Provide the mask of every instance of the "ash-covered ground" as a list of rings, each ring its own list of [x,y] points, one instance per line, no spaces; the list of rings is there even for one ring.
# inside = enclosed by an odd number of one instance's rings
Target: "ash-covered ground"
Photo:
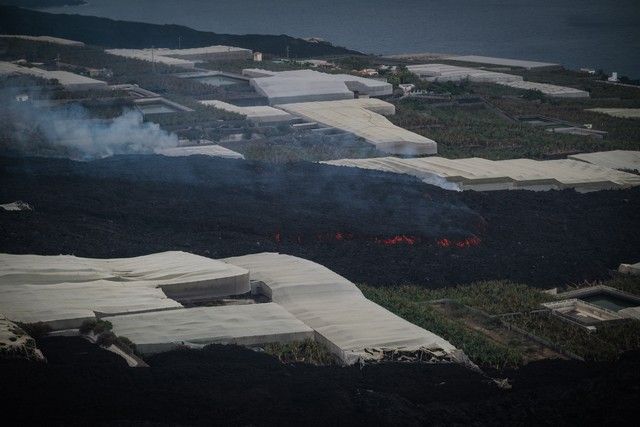
[[[0,201],[4,203],[21,200],[33,205],[34,211],[0,212],[0,251],[9,253],[70,254],[86,257],[127,257],[169,250],[181,250],[216,258],[268,251],[287,253],[314,260],[356,282],[378,285],[413,283],[431,287],[452,285],[490,279],[508,279],[541,287],[548,287],[604,278],[622,262],[636,262],[640,245],[640,189],[578,193],[571,191],[452,192],[433,187],[407,176],[306,163],[277,165],[200,157],[168,158],[157,156],[119,156],[93,162],[75,162],[59,159],[0,158]]]

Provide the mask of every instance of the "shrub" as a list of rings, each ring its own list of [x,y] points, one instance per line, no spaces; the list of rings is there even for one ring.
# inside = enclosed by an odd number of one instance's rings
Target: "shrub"
[[[283,344],[279,343],[272,343],[265,346],[266,353],[278,358],[281,362],[286,363],[303,362],[318,365],[329,365],[334,363],[334,359],[325,346],[311,339],[307,340]]]
[[[97,321],[98,320],[92,319],[88,320],[83,321],[78,331],[82,334],[87,334],[92,331],[96,325]]]
[[[113,326],[111,322],[102,320],[97,320],[96,324],[93,329],[94,334],[102,334],[103,332],[110,331],[112,330]]]
[[[107,331],[102,333],[98,336],[96,343],[101,346],[106,347],[108,347],[112,345],[117,342],[117,338],[115,334],[113,332]]]

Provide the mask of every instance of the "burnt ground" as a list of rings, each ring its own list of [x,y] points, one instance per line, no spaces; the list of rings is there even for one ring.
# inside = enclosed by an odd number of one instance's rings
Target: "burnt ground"
[[[637,262],[640,239],[640,189],[621,190],[579,194],[573,191],[457,193],[446,191],[400,175],[306,163],[279,165],[199,157],[123,156],[79,164],[68,160],[0,158],[0,204],[22,199],[35,207],[33,212],[0,212],[0,253],[72,254],[88,257],[127,257],[168,250],[182,250],[216,258],[266,251],[276,251],[304,257],[323,264],[355,282],[384,285],[408,282],[434,287],[494,279],[507,279],[543,287],[604,278],[622,262]]]
[[[571,361],[534,362],[518,370],[492,373],[497,378],[509,378],[513,389],[501,390],[484,376],[454,365],[386,364],[344,368],[332,366],[320,367],[302,364],[283,365],[271,356],[235,346],[211,346],[201,351],[174,351],[149,358],[150,368],[127,368],[121,359],[79,338],[45,338],[38,343],[50,363],[0,362],[0,394],[5,410],[4,416],[16,425],[77,425],[404,425],[497,425],[559,425],[624,425],[639,415],[637,400],[640,388],[640,354],[630,353],[615,363],[587,364]]]

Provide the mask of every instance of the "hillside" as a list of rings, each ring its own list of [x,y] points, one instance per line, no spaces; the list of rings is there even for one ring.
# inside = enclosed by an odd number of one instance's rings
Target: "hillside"
[[[161,25],[114,20],[88,16],[46,13],[9,6],[0,6],[0,33],[7,34],[45,35],[81,41],[88,44],[116,48],[141,48],[153,46],[157,47],[178,48],[178,37],[180,37],[182,48],[187,48],[221,44],[241,47],[271,54],[285,56],[288,45],[290,57],[309,57],[330,55],[359,54],[358,52],[324,43],[315,43],[284,35],[260,35],[256,34],[244,35],[221,34],[199,31],[179,25]]]

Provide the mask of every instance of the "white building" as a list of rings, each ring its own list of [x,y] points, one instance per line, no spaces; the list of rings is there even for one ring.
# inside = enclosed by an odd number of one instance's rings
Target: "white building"
[[[392,94],[392,85],[386,82],[377,80],[343,74],[330,74],[309,70],[302,70],[275,72],[258,69],[244,69],[243,75],[251,77],[250,84],[258,93],[268,98],[270,105],[292,103],[354,99],[357,95],[380,96]]]

